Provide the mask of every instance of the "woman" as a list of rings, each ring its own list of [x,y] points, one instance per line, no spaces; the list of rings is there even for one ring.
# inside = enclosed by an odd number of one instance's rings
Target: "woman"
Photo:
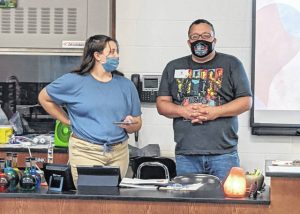
[[[129,80],[120,75],[114,75],[119,63],[118,42],[109,37],[104,35],[96,35],[91,37],[87,40],[84,48],[83,59],[79,69],[62,76],[44,88],[39,95],[39,101],[45,110],[56,119],[71,126],[73,133],[69,141],[69,157],[74,183],[76,186],[78,177],[76,165],[93,165],[120,166],[121,177],[125,176],[129,164],[128,137],[128,133],[132,133],[138,131],[141,127],[142,123],[141,118],[141,107],[137,91],[133,83]],[[63,112],[62,105],[66,106],[68,113]],[[130,122],[127,124],[115,124],[121,121]]]

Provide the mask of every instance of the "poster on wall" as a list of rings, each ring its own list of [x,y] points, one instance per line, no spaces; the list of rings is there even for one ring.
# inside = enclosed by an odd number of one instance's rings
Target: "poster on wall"
[[[256,0],[254,6],[253,49],[253,66],[252,85],[254,93],[254,102],[252,116],[252,127],[256,125],[291,127],[300,127],[300,71],[299,73],[300,63],[300,1],[290,0]]]
[[[0,8],[15,8],[17,5],[17,0],[0,0]]]

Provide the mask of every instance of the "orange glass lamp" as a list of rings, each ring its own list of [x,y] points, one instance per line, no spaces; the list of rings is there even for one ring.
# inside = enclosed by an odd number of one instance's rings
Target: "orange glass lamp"
[[[239,167],[232,167],[225,181],[223,186],[225,195],[228,197],[244,197],[246,192],[246,180],[245,173],[243,169]]]

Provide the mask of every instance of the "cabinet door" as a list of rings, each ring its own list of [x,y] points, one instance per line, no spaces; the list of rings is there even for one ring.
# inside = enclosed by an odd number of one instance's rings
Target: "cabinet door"
[[[112,17],[112,5],[110,0],[53,0],[49,1],[33,0],[18,0],[16,8],[6,9],[0,9],[0,32],[1,36],[0,45],[1,48],[16,48],[20,51],[20,48],[34,48],[57,49],[76,50],[82,53],[82,47],[85,41],[90,35],[99,34],[111,35]]]

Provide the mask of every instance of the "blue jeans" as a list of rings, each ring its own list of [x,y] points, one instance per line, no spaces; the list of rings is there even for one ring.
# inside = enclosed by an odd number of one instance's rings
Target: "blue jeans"
[[[176,155],[176,169],[177,175],[194,174],[208,174],[216,176],[222,181],[226,178],[229,172],[232,167],[238,167],[240,166],[238,153],[235,151],[229,154],[213,155]]]

